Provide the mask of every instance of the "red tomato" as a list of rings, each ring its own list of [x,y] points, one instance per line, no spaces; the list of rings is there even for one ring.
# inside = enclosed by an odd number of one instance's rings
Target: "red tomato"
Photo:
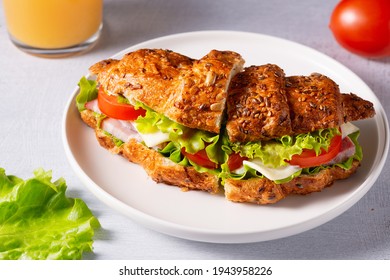
[[[230,155],[229,154],[228,163],[227,161],[228,167],[230,171],[235,170],[239,168],[243,165],[243,161],[248,159],[247,157],[243,157],[238,153],[234,153]]]
[[[338,155],[337,154],[340,152],[341,147],[342,139],[341,135],[337,135],[332,138],[328,151],[322,149],[321,153],[317,157],[314,150],[304,149],[301,154],[292,156],[292,159],[288,162],[293,165],[297,165],[303,168],[319,166],[328,162]]]
[[[367,57],[382,57],[390,55],[390,0],[343,0],[335,7],[330,20],[330,28],[339,44],[348,50],[356,54]]]
[[[105,93],[102,87],[100,87],[98,93],[98,104],[101,111],[106,115],[113,118],[123,120],[136,120],[140,116],[144,116],[146,112],[143,108],[135,109],[132,105],[123,103],[118,103],[117,96],[109,95]]]
[[[194,154],[188,153],[186,152],[184,146],[181,150],[182,154],[190,160],[199,165],[206,168],[211,169],[215,169],[219,166],[218,165],[210,160],[207,154],[205,149],[199,151]]]

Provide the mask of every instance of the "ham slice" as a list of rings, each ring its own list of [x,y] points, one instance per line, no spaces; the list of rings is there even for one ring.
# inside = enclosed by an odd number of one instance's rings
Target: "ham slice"
[[[343,138],[340,151],[337,156],[327,163],[324,165],[332,165],[338,163],[340,163],[346,160],[355,154],[356,149],[354,144],[352,140],[348,137],[344,137],[346,138]]]
[[[111,118],[107,118],[103,120],[102,125],[102,129],[117,138],[124,142],[128,142],[131,139],[135,139],[139,142],[143,141],[142,140],[142,139],[137,131],[134,127],[132,123],[128,121],[119,120]]]
[[[85,108],[86,108],[97,113],[101,114],[103,112],[101,112],[99,107],[98,105],[98,101],[99,100],[95,99],[91,101],[90,101],[85,104]]]
[[[105,131],[124,142],[128,142],[131,139],[135,139],[139,142],[141,142],[142,138],[134,127],[132,123],[129,121],[120,120],[112,118],[105,118],[102,122],[101,128]],[[92,111],[100,114],[102,113],[98,105],[98,100],[94,98],[94,100],[87,102],[85,105],[86,108]]]

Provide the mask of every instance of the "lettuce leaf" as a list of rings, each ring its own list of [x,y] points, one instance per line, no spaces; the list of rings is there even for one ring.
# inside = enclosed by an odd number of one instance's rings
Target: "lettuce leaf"
[[[0,167],[0,259],[81,259],[83,251],[92,251],[94,230],[101,225],[82,199],[66,197],[65,192],[67,188],[65,180],[61,178],[53,182],[51,172],[38,169],[34,172],[34,177],[25,181],[15,176],[5,174],[5,170]]]
[[[288,182],[302,174],[313,175],[325,169],[330,168],[337,166],[347,170],[351,168],[354,159],[361,161],[363,157],[363,153],[362,148],[358,142],[358,138],[360,134],[360,131],[357,131],[347,136],[354,142],[355,148],[355,154],[343,162],[332,165],[325,165],[314,167],[308,168],[304,168],[301,170],[284,179],[275,181],[275,183],[279,184]],[[230,171],[227,164],[227,157],[225,161],[221,166],[222,170],[220,175],[223,184],[227,178],[231,178],[236,180],[240,180],[245,179],[256,177],[257,178],[263,178],[263,176],[253,169],[245,165],[243,173],[237,174]],[[233,150],[226,144],[230,143],[225,138],[223,148],[226,152],[226,154],[230,154]],[[247,147],[257,147],[256,145],[249,145],[243,148],[244,152],[247,152],[247,155],[252,154],[256,154],[251,150]],[[325,139],[323,142],[324,143],[328,142]],[[261,145],[257,146],[261,148]]]
[[[78,85],[80,89],[79,93],[76,97],[76,104],[79,111],[82,111],[86,109],[85,106],[86,103],[97,98],[98,91],[97,88],[97,82],[94,80],[89,80],[85,77],[82,77],[79,82]]]
[[[228,154],[233,152],[238,153],[242,156],[248,157],[249,159],[258,158],[266,165],[276,168],[278,167],[287,165],[286,160],[290,160],[294,154],[301,154],[304,149],[314,149],[318,155],[322,149],[328,150],[332,137],[341,133],[337,128],[332,129],[324,129],[305,134],[301,134],[294,136],[284,136],[280,138],[269,141],[249,142],[244,144],[238,143],[230,143],[229,140],[225,140],[225,144],[223,148]]]
[[[190,165],[195,168],[195,170],[201,173],[206,172],[213,174],[218,176],[220,174],[220,170],[218,169],[214,169],[216,170],[206,168],[201,166],[190,160],[182,155],[181,150],[181,146],[179,143],[175,142],[169,142],[164,148],[159,150],[159,151],[163,156],[167,157],[174,162],[180,165],[184,166],[188,166]],[[206,153],[208,151],[207,150],[208,146],[206,149]]]
[[[218,163],[223,160],[223,154],[219,142],[220,137],[216,134],[201,130],[193,129],[184,126],[171,120],[165,116],[154,111],[140,102],[138,102],[135,107],[137,108],[141,107],[146,110],[145,116],[138,117],[135,123],[137,130],[143,133],[152,133],[157,131],[161,131],[165,133],[169,133],[169,139],[171,142],[160,152],[168,157],[175,162],[184,166],[191,165],[195,166],[196,164],[187,160],[183,161],[183,157],[180,154],[181,148],[185,148],[186,152],[193,154],[201,150],[205,149],[208,156],[211,161]]]

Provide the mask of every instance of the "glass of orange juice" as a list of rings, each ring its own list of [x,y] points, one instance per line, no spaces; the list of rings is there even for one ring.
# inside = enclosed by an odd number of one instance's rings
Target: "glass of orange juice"
[[[91,48],[97,41],[100,35],[102,26],[103,0],[3,0],[3,4],[7,27],[10,39],[20,49],[28,53],[40,56],[49,57],[61,57],[83,52]]]

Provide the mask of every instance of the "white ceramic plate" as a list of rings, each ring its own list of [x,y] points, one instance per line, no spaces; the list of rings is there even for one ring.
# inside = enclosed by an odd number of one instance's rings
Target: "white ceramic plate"
[[[82,122],[76,108],[74,99],[77,93],[77,89],[73,92],[65,110],[63,122],[63,139],[66,153],[72,167],[81,180],[97,197],[108,205],[147,227],[163,233],[187,239],[220,243],[241,243],[263,241],[285,237],[303,232],[325,223],[339,215],[356,203],[372,186],[382,170],[388,153],[389,141],[388,123],[383,108],[375,95],[363,81],[348,69],[331,58],[312,49],[283,39],[252,33],[221,31],[206,31],[179,34],[151,40],[131,47],[114,56],[120,59],[127,52],[141,48],[159,48],[170,49],[195,58],[200,58],[212,49],[232,50],[241,54],[246,61],[246,65],[274,63],[282,67],[288,75],[307,75],[313,72],[323,73],[337,82],[343,92],[354,92],[363,98],[373,102],[377,113],[373,119],[356,122],[361,129],[360,143],[363,147],[365,156],[361,167],[355,175],[346,180],[337,182],[334,186],[323,191],[306,196],[292,196],[274,205],[264,206],[234,203],[225,200],[224,195],[212,195],[198,191],[183,192],[178,188],[161,184],[157,184],[148,177],[141,167],[128,162],[120,156],[113,155],[99,146],[92,130]]]

